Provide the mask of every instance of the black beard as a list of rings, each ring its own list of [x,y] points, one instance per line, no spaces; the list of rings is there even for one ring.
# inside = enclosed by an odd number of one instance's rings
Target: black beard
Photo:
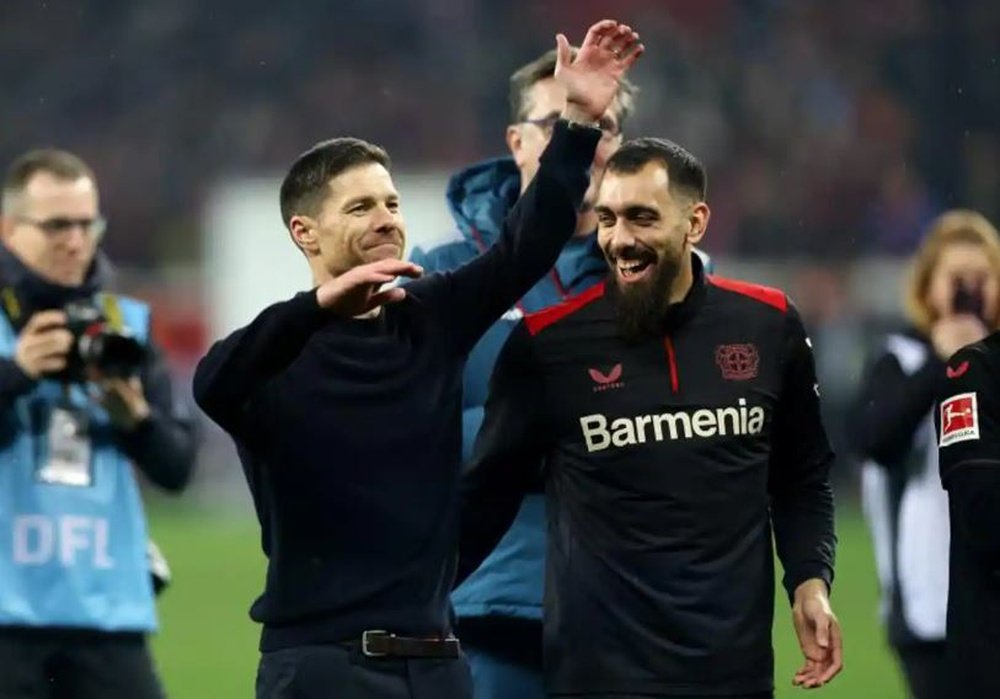
[[[623,285],[618,282],[617,274],[613,269],[609,276],[607,287],[612,290],[611,299],[614,308],[619,332],[627,343],[634,344],[662,336],[663,332],[663,321],[669,304],[670,290],[680,271],[680,261],[662,258],[656,265],[652,279],[647,282]]]

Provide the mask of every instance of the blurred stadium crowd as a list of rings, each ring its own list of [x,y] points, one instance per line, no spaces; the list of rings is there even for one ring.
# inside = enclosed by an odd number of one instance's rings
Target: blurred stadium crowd
[[[550,26],[583,26],[605,6],[597,1],[496,3],[488,0],[346,0],[335,3],[234,2],[82,0],[71,3],[5,2],[0,14],[3,139],[0,154],[5,162],[26,143],[54,140],[92,160],[109,194],[110,218],[122,233],[108,238],[109,251],[120,263],[145,267],[195,256],[199,203],[207,183],[232,172],[276,171],[307,144],[331,134],[357,133],[387,146],[399,164],[453,166],[498,150],[506,113],[502,87],[512,66],[550,44]],[[1000,11],[996,3],[884,0],[858,2],[701,0],[670,3],[622,0],[615,9],[639,26],[651,51],[635,78],[642,88],[640,112],[628,129],[631,134],[665,134],[691,148],[708,165],[715,214],[709,246],[716,254],[849,256],[910,251],[921,227],[938,209],[956,200],[996,218],[1000,111],[996,61]],[[49,49],[45,58],[36,51],[40,35]]]
[[[201,215],[210,185],[231,176],[278,172],[305,146],[333,134],[355,134],[385,145],[400,168],[447,170],[500,151],[507,112],[504,87],[510,70],[551,44],[552,26],[576,31],[607,10],[606,3],[589,0],[500,3],[489,0],[345,0],[335,3],[167,0],[78,0],[74,2],[6,2],[0,8],[1,160],[7,161],[28,145],[54,144],[75,151],[92,163],[101,181],[112,230],[104,245],[116,264],[149,280],[171,267],[198,267]],[[834,439],[864,353],[873,311],[857,301],[855,262],[874,256],[901,257],[912,251],[926,223],[943,209],[959,204],[1000,219],[1000,90],[1000,4],[959,0],[869,0],[833,3],[816,0],[618,0],[614,11],[640,28],[649,52],[634,76],[641,89],[639,108],[625,135],[663,134],[687,146],[707,163],[714,216],[705,245],[725,270],[742,261],[796,259],[793,278],[755,280],[787,285],[813,329]],[[146,283],[158,310],[161,340],[181,365],[192,363],[206,342],[195,296],[168,294]]]

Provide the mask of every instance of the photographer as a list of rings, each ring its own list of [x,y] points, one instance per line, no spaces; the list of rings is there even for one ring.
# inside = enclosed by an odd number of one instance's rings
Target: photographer
[[[179,492],[190,478],[195,448],[192,424],[177,414],[166,364],[149,342],[149,308],[136,300],[102,293],[107,264],[96,251],[106,224],[99,213],[96,180],[87,165],[70,153],[46,149],[25,154],[12,164],[3,183],[0,258],[0,593],[0,699],[62,697],[143,699],[163,696],[145,640],[156,624],[145,516],[131,464],[137,464],[158,486]]]
[[[864,381],[850,431],[858,453],[867,460],[862,468],[862,492],[865,512],[873,535],[889,641],[899,658],[911,692],[918,699],[957,696],[945,670],[945,651],[949,537],[948,500],[939,480],[937,443],[932,418],[935,398],[947,383],[945,363],[961,347],[978,341],[997,328],[1000,309],[1000,239],[995,228],[978,213],[955,209],[935,219],[913,260],[913,272],[905,294],[909,329],[889,335]]]

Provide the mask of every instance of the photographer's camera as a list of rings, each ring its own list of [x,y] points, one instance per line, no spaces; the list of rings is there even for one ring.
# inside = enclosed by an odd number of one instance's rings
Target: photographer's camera
[[[101,307],[92,302],[72,302],[63,307],[66,318],[66,327],[74,337],[67,359],[66,368],[55,377],[68,383],[86,381],[88,369],[97,371],[103,377],[126,378],[137,375],[146,357],[146,347],[127,332],[114,328]]]

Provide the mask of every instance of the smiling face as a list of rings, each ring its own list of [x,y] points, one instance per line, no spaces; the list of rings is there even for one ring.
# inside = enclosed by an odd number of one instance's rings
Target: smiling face
[[[708,205],[671,184],[668,171],[662,162],[653,159],[632,172],[610,171],[604,175],[595,209],[598,219],[598,242],[610,266],[610,275],[615,285],[618,310],[630,334],[651,331],[670,303],[680,300],[690,286],[692,274],[690,258],[692,248],[704,234],[709,216]]]
[[[619,288],[647,288],[658,278],[662,280],[666,275],[671,283],[676,275],[668,276],[669,272],[678,270],[693,246],[701,237],[707,224],[707,205],[672,187],[666,167],[661,162],[651,161],[635,172],[609,172],[605,174],[595,210],[598,216],[598,242],[610,266],[615,281]]]
[[[405,224],[400,208],[400,198],[388,170],[379,162],[365,162],[348,168],[329,180],[324,191],[325,196],[316,203],[317,212],[313,215],[297,214],[290,218],[289,227],[292,237],[309,260],[316,283],[337,276],[357,266],[385,259],[401,259],[405,248]]]

